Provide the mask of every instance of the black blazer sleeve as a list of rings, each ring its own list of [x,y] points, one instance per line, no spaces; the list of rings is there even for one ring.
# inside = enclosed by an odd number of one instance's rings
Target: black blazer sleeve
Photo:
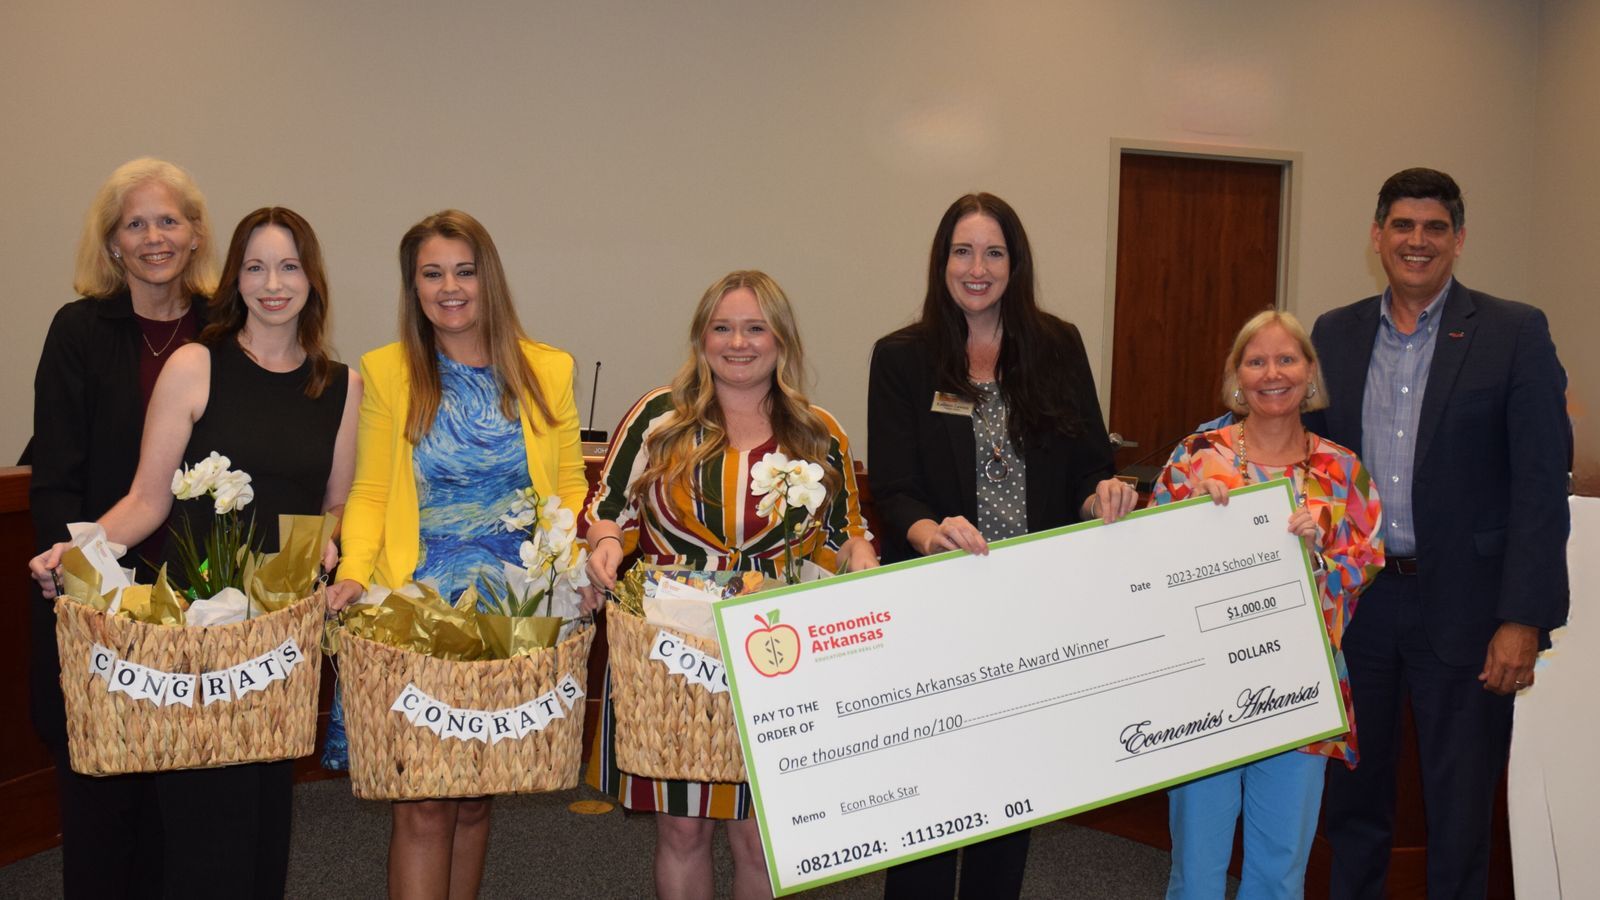
[[[42,550],[66,538],[65,523],[84,520],[91,418],[85,401],[87,374],[86,360],[90,335],[94,326],[93,311],[79,303],[63,307],[53,319],[40,356],[34,384],[33,436],[31,445],[33,468],[30,485],[30,506],[38,550]]]
[[[975,514],[975,496],[963,500],[959,484],[961,478],[946,423],[939,420],[951,418],[931,411],[934,383],[931,358],[916,340],[892,334],[876,343],[870,366],[868,397],[868,476],[875,505],[886,533],[879,536],[883,545],[885,562],[899,561],[917,556],[907,541],[908,528],[921,519],[938,520],[953,515]],[[962,422],[969,445],[972,441],[969,424]]]
[[[95,469],[106,464],[129,468],[136,464],[140,430],[137,355],[126,345],[129,332],[101,314],[121,311],[118,298],[103,300],[81,299],[59,309],[48,330],[36,372],[31,454],[30,509],[38,551],[67,538],[66,523],[96,519],[126,488],[132,474],[113,496],[108,485],[97,493]],[[30,707],[33,723],[44,742],[55,751],[63,752],[67,741],[53,606],[29,579]],[[103,441],[96,441],[98,417],[108,414],[113,419]],[[132,404],[131,412],[109,409],[107,403]]]
[[[1566,375],[1558,360],[1545,315],[1537,309],[1523,306],[1509,369],[1511,376],[1505,403],[1505,436],[1508,446],[1509,508],[1505,523],[1504,565],[1495,617],[1548,630],[1560,627],[1567,622],[1570,599],[1565,547],[1570,530],[1570,516],[1566,493],[1568,457],[1566,441],[1571,429],[1565,410]]]

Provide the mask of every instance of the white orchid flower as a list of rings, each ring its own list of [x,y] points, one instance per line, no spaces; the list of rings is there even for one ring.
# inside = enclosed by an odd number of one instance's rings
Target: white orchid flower
[[[550,555],[542,540],[541,535],[536,533],[530,539],[523,541],[519,548],[519,557],[525,569],[532,575],[541,571],[549,564]]]
[[[568,552],[576,541],[575,531],[566,529],[553,529],[545,532],[545,541],[552,557],[559,557]]]
[[[804,507],[808,514],[814,514],[826,497],[825,488],[819,483],[799,483],[789,487],[786,498],[790,507]]]
[[[757,516],[764,518],[770,518],[776,509],[777,515],[781,516],[788,510],[783,490],[774,490],[761,496],[757,509]]]
[[[770,452],[751,467],[751,491],[757,494],[767,494],[774,490],[782,481],[789,462],[786,456],[777,452]]]
[[[562,574],[566,581],[576,588],[586,587],[590,583],[587,575],[586,564],[588,557],[588,552],[586,548],[578,546],[569,555],[567,564],[563,567]]]
[[[527,530],[535,523],[537,515],[535,511],[530,508],[519,510],[513,505],[511,514],[499,516],[504,528],[507,532],[518,532]]]
[[[215,512],[220,515],[238,511],[253,501],[254,494],[250,476],[244,472],[225,472],[219,479],[212,491]]]
[[[561,506],[559,497],[552,497],[545,507],[542,518],[547,528],[553,531],[563,531],[570,532],[575,529],[576,519],[574,511]]]
[[[191,483],[197,495],[214,490],[225,476],[229,474],[231,463],[229,458],[221,455],[215,451],[211,451],[208,456],[194,465],[191,470]]]
[[[175,471],[171,487],[172,492],[177,499],[188,500],[202,495],[204,491],[197,491],[193,483],[192,473],[183,468]]]
[[[212,452],[208,458],[188,468],[180,468],[174,473],[171,490],[178,499],[187,500],[194,499],[204,496],[215,487],[219,477],[226,472],[227,459]],[[218,459],[222,464],[220,469],[217,464]]]
[[[787,520],[787,513],[792,508],[804,508],[808,517],[817,511],[826,498],[826,489],[823,483],[825,470],[818,464],[801,459],[791,460],[782,454],[774,452],[766,454],[750,470],[750,491],[759,498],[757,513],[760,517],[770,519],[776,516],[784,531],[784,569],[786,578],[794,582],[798,577],[794,554],[798,536],[795,532],[795,524]],[[802,521],[800,531],[806,527]]]
[[[539,522],[538,500],[539,495],[536,489],[531,486],[517,490],[514,494],[507,513],[498,518],[507,532],[529,531]]]

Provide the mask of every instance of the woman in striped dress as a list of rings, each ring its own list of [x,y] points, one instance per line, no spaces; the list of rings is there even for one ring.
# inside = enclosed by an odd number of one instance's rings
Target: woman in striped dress
[[[760,271],[734,271],[710,286],[697,306],[690,330],[691,355],[670,386],[649,392],[632,407],[615,434],[597,489],[586,510],[590,578],[598,587],[613,588],[622,559],[637,549],[647,564],[706,570],[756,570],[775,576],[783,565],[784,532],[778,517],[757,514],[758,498],[750,491],[751,467],[771,451],[822,464],[827,497],[799,539],[800,554],[827,570],[872,568],[878,563],[862,522],[848,440],[835,418],[805,398],[803,353],[790,304],[778,284]],[[618,771],[612,755],[609,676],[598,764],[590,766],[591,783],[615,795],[629,810],[659,813],[655,867],[657,894],[664,899],[712,896],[711,838],[715,819],[727,819],[735,866],[734,897],[771,896],[762,847],[750,810],[748,785],[655,780]]]

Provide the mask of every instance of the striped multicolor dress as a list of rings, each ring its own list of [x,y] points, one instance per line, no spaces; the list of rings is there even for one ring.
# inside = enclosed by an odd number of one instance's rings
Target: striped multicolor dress
[[[1193,434],[1180,443],[1152,487],[1150,506],[1181,501],[1200,494],[1198,483],[1211,477],[1232,489],[1284,476],[1294,481],[1297,496],[1314,513],[1321,535],[1320,553],[1326,568],[1316,573],[1324,622],[1330,637],[1340,690],[1351,728],[1347,735],[1298,748],[1304,752],[1337,758],[1353,769],[1358,761],[1356,714],[1351,702],[1348,671],[1342,649],[1343,637],[1356,610],[1358,597],[1383,567],[1385,559],[1381,534],[1382,512],[1376,487],[1355,453],[1344,447],[1316,435],[1305,462],[1285,467],[1266,467],[1247,462],[1242,473],[1236,445],[1239,425],[1229,425],[1216,430]]]
[[[655,485],[637,502],[629,498],[629,486],[649,464],[644,438],[674,415],[668,387],[648,392],[632,407],[618,429],[607,454],[596,491],[585,510],[586,524],[608,519],[622,527],[624,552],[640,551],[644,563],[708,570],[759,570],[772,576],[782,569],[783,531],[777,519],[757,515],[758,498],[750,492],[750,468],[766,454],[780,449],[773,439],[748,450],[728,449],[699,468],[693,490],[689,484]],[[715,818],[746,818],[750,814],[747,784],[711,784],[651,779],[617,770],[612,749],[613,720],[608,671],[604,712],[589,767],[589,784],[612,794],[629,810]],[[843,475],[842,489],[800,539],[800,553],[827,571],[837,569],[837,553],[848,538],[865,534],[848,438],[828,412],[813,406],[832,436],[826,464]]]

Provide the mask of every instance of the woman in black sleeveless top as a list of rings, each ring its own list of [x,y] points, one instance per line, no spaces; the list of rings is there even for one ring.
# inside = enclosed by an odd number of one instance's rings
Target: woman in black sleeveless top
[[[273,207],[253,211],[236,227],[211,312],[212,321],[197,343],[176,351],[156,383],[145,425],[140,462],[131,491],[99,520],[113,542],[134,545],[170,518],[175,526],[185,517],[196,535],[206,533],[214,511],[210,500],[174,503],[170,482],[179,465],[196,463],[215,451],[230,458],[233,469],[250,473],[255,496],[244,512],[255,517],[255,548],[277,550],[277,514],[341,513],[353,477],[355,428],[360,399],[360,377],[329,357],[326,345],[327,289],[319,245],[309,224],[294,211]],[[164,895],[171,896],[282,897],[286,880],[292,780],[290,761],[160,773],[155,779],[165,834]],[[65,543],[33,560],[34,576],[46,584]]]
[[[333,451],[347,402],[347,385],[353,373],[342,363],[328,362],[328,383],[318,398],[305,394],[315,366],[309,355],[297,368],[286,372],[272,371],[256,363],[236,339],[224,339],[210,346],[210,390],[204,413],[195,423],[183,456],[183,465],[191,466],[216,451],[230,458],[232,469],[251,474],[255,497],[241,515],[254,517],[255,547],[270,552],[278,549],[278,515],[321,513],[334,464]],[[182,533],[184,518],[196,536],[208,533],[216,513],[211,498],[174,502],[170,523]],[[170,572],[177,572],[175,551],[170,541],[166,555]]]

